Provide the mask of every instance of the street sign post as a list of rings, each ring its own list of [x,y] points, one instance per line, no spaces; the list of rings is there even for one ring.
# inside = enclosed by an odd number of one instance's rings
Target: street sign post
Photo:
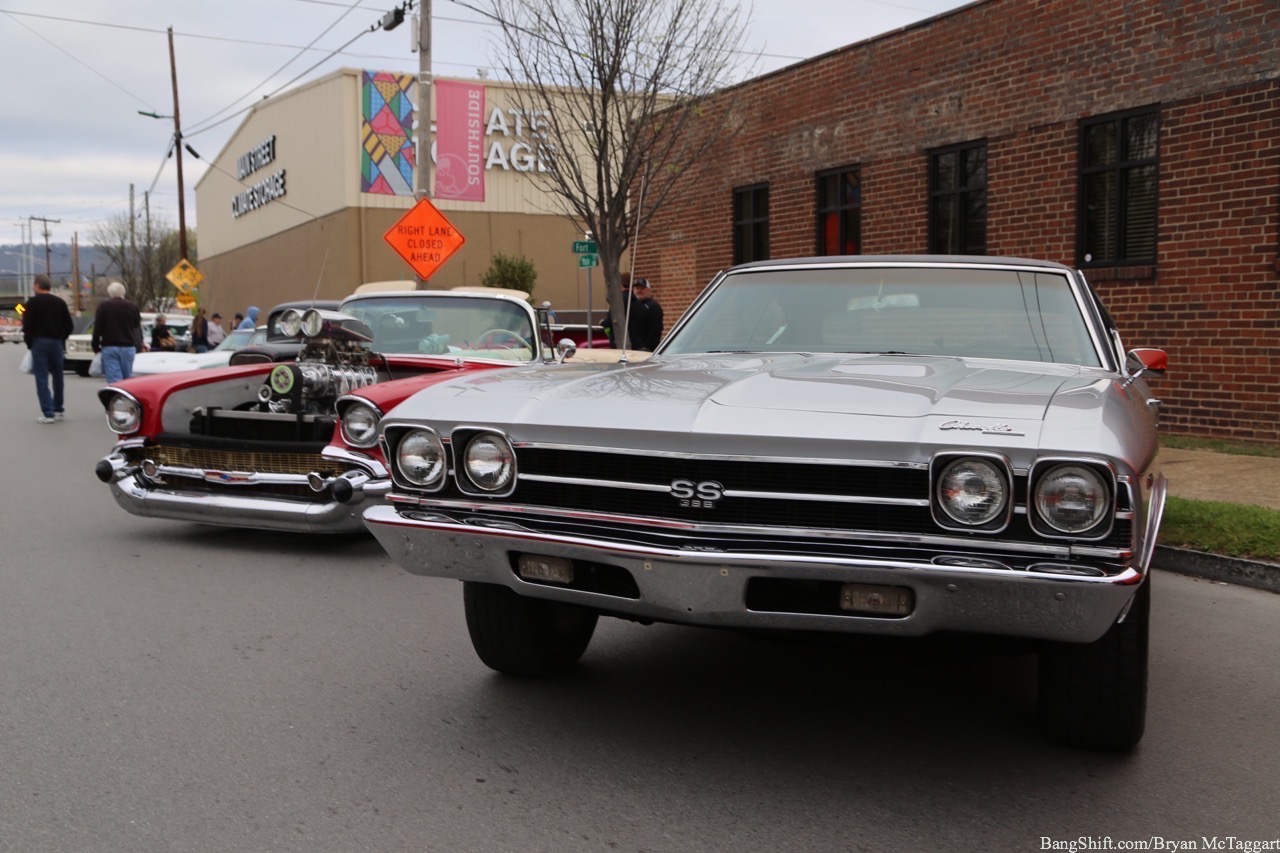
[[[573,252],[577,254],[598,254],[598,248],[597,243],[593,240],[573,241]]]
[[[598,255],[594,254],[585,254],[578,257],[578,264],[580,268],[589,268],[598,266]]]
[[[464,244],[465,238],[427,198],[422,198],[383,236],[386,241],[414,270],[420,278],[427,280],[453,254]]]

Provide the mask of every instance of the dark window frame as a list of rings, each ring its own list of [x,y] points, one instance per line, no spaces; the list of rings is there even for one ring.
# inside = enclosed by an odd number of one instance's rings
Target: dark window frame
[[[732,203],[733,241],[733,261],[735,265],[752,261],[770,259],[769,234],[769,183],[763,182],[734,188]],[[749,193],[751,197],[751,216],[740,216],[740,200]],[[761,197],[763,201],[763,215],[759,213]],[[764,243],[761,251],[759,243]]]
[[[1160,129],[1161,109],[1155,104],[1084,118],[1079,123],[1077,174],[1076,263],[1081,268],[1101,268],[1135,266],[1154,266],[1157,260],[1159,237]],[[1107,199],[1107,213],[1114,223],[1106,238],[1109,244],[1099,258],[1094,246],[1085,245],[1090,228],[1088,194],[1090,178],[1095,175],[1112,175],[1112,186]],[[1146,226],[1151,230],[1137,237],[1131,234],[1129,216],[1131,212],[1130,183],[1127,178],[1145,169],[1153,169],[1150,191],[1151,216]],[[1105,126],[1115,127],[1117,152],[1113,162],[1094,164],[1088,163],[1090,131]],[[1154,142],[1152,155],[1147,157],[1129,157],[1129,150],[1135,139],[1127,133],[1133,119],[1153,119]],[[1136,254],[1135,241],[1141,239],[1149,240],[1150,252]]]
[[[985,255],[988,247],[987,204],[989,189],[989,149],[987,139],[983,138],[930,149],[927,153],[928,173],[928,245],[930,254]],[[981,229],[982,229],[981,247],[971,247],[968,242],[969,225],[972,221],[965,200],[975,194],[980,194],[982,199]],[[981,182],[977,183],[962,183],[961,179],[967,170],[962,167],[966,156],[980,150],[982,154]],[[957,157],[955,186],[939,186],[939,162],[941,157],[953,154]],[[939,220],[938,204],[947,201],[950,215],[948,234],[941,233],[942,225]]]
[[[862,253],[861,216],[862,205],[861,196],[861,163],[816,172],[815,177],[815,256],[857,255]],[[837,241],[844,244],[837,247],[840,251],[831,251],[827,245],[826,217],[832,214],[836,216]],[[847,200],[844,191],[844,177],[850,174],[854,175],[855,197],[852,201]],[[835,202],[829,202],[830,194],[825,192],[824,182],[835,178]],[[853,251],[845,251],[850,238],[854,244]],[[849,233],[849,216],[853,217],[852,234]]]

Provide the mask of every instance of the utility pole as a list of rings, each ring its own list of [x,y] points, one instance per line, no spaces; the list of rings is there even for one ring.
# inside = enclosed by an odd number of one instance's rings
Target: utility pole
[[[169,51],[170,55],[174,110],[174,119],[177,177],[179,224],[179,248],[181,260],[187,260],[188,254],[187,235],[185,223],[185,207],[182,150],[183,140],[180,123],[179,100],[174,47],[173,28],[169,26],[168,33]]]
[[[81,283],[79,269],[79,257],[78,232],[74,232],[72,244],[72,285],[75,311],[78,316],[82,309]]]
[[[132,288],[136,288],[139,280],[138,271],[138,252],[136,238],[135,188],[131,182],[129,190],[129,224],[130,250],[129,277],[128,282]]]
[[[29,220],[40,221],[44,223],[43,232],[45,243],[46,269],[46,275],[51,276],[51,254],[49,244],[50,233],[48,227],[50,223],[58,224],[62,220],[43,218],[45,217],[30,216]]]
[[[432,73],[431,0],[420,0],[419,26],[417,37],[417,47],[419,55],[418,90],[417,95],[418,143],[415,199],[429,199],[431,195],[432,157],[432,114],[431,109],[433,77]],[[428,280],[418,277],[417,289],[428,289]]]

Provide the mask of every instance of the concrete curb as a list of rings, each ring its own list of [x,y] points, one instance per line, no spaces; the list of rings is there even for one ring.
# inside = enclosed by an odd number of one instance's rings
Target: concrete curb
[[[1280,594],[1280,564],[1242,559],[1185,549],[1157,545],[1152,563],[1155,568],[1198,577],[1257,588]]]

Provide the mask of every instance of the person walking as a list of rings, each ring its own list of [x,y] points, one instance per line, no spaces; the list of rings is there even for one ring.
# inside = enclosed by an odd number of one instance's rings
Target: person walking
[[[636,330],[635,344],[638,349],[650,352],[654,351],[662,339],[664,320],[663,309],[653,296],[653,288],[648,279],[641,278],[634,281],[632,289],[633,295],[645,307],[641,313],[642,319]]]
[[[210,349],[209,334],[209,321],[205,316],[205,309],[201,306],[193,320],[191,326],[191,342],[192,350],[197,353],[205,353]]]
[[[238,329],[247,329],[252,330],[256,328],[256,322],[261,310],[256,306],[249,306],[247,309],[247,315],[244,320],[239,323],[236,327]]]
[[[45,273],[34,276],[34,294],[25,304],[22,316],[24,340],[32,356],[32,364],[41,414],[36,423],[49,424],[64,420],[64,358],[66,341],[73,331],[74,325],[66,302],[52,294],[52,281]]]
[[[209,319],[207,334],[207,340],[210,348],[214,348],[222,342],[226,338],[226,333],[221,324],[221,316],[219,312],[214,312]]]
[[[647,338],[648,320],[647,315],[648,305],[639,299],[630,274],[624,272],[621,276],[621,290],[624,298],[623,307],[626,329],[625,339],[620,346],[627,349],[643,349],[643,343]],[[644,279],[638,279],[635,283],[644,282]]]
[[[107,288],[108,299],[99,304],[96,310],[91,342],[92,350],[100,355],[103,374],[108,384],[114,384],[131,377],[135,354],[142,349],[141,315],[136,305],[125,297],[126,290],[125,285],[119,282],[111,282]]]

